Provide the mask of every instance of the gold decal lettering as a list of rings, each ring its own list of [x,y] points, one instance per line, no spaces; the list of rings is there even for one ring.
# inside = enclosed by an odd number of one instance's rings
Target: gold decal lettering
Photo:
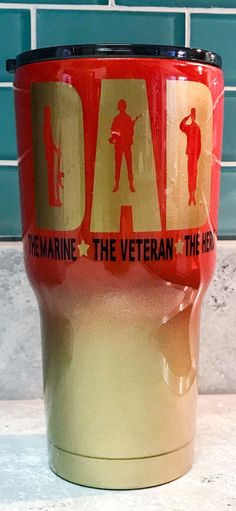
[[[212,117],[213,107],[211,95],[207,86],[201,83],[191,81],[167,80],[167,197],[167,229],[179,229],[199,227],[207,221],[210,204],[212,157]]]
[[[48,82],[46,83],[34,83],[31,90],[32,94],[33,155],[34,159],[35,189],[36,211],[36,223],[38,227],[45,229],[68,231],[74,229],[80,225],[83,219],[85,208],[84,146],[84,136],[82,106],[80,97],[75,89],[71,85],[59,82]]]
[[[120,224],[121,206],[132,206],[133,231],[137,232],[156,231],[161,229],[153,149],[145,80],[137,79],[108,79],[102,80],[97,147],[91,225],[91,232],[120,232]]]

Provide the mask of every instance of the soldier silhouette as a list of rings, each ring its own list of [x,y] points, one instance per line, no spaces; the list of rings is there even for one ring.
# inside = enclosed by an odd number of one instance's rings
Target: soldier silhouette
[[[60,198],[60,188],[64,188],[62,178],[64,177],[64,173],[60,171],[61,153],[60,143],[58,147],[54,144],[51,120],[51,107],[47,105],[44,109],[44,114],[43,135],[45,151],[45,157],[47,164],[48,195],[49,205],[53,207],[59,207],[63,205]]]
[[[188,182],[189,198],[188,205],[192,205],[190,204],[196,205],[196,199],[195,195],[197,184],[198,161],[200,156],[201,150],[201,131],[199,126],[196,121],[196,109],[191,107],[191,114],[185,117],[181,122],[179,126],[181,131],[186,134],[187,138],[186,154],[188,158]],[[191,119],[191,123],[187,122]]]
[[[134,120],[126,113],[127,105],[126,101],[124,99],[120,99],[117,106],[119,113],[113,120],[111,128],[111,136],[109,139],[109,143],[114,144],[115,152],[115,183],[114,187],[113,192],[117,192],[119,188],[120,174],[123,155],[124,155],[126,162],[128,174],[129,186],[131,192],[135,192],[133,173],[132,166],[132,149],[131,147],[133,143],[134,129],[135,124],[142,114],[136,117]]]

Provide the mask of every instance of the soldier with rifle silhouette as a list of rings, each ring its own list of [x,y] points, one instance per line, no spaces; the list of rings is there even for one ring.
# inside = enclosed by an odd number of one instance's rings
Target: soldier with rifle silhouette
[[[113,192],[117,192],[119,189],[120,176],[122,160],[123,156],[125,157],[128,175],[129,187],[131,192],[135,192],[133,173],[132,164],[132,148],[134,133],[134,127],[137,121],[143,114],[138,115],[135,119],[132,119],[126,111],[127,107],[127,103],[124,99],[120,99],[117,106],[119,113],[113,120],[111,128],[111,136],[109,139],[109,143],[114,144],[115,154],[115,182]]]
[[[49,205],[53,207],[61,207],[62,203],[60,197],[60,190],[64,188],[63,181],[64,173],[60,170],[61,160],[61,143],[57,146],[54,142],[52,127],[52,122],[51,107],[47,105],[44,109],[43,137],[45,150],[45,158],[47,165],[47,173],[48,193],[48,197]]]

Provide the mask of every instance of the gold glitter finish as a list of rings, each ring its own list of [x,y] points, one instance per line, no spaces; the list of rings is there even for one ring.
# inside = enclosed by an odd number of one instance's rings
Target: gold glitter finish
[[[43,337],[45,400],[47,412],[50,465],[55,472],[63,477],[81,484],[107,488],[138,488],[162,483],[178,477],[189,469],[192,463],[197,389],[196,371],[198,352],[198,308],[193,302],[197,294],[192,289],[167,283],[160,279],[152,286],[142,289],[137,288],[95,295],[74,296],[69,303],[62,286],[58,294],[48,299],[48,306],[41,307],[41,320]]]

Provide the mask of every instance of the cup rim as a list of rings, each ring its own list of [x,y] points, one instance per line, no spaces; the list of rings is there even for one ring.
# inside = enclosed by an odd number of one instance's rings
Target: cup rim
[[[21,66],[38,62],[44,62],[52,60],[61,60],[75,58],[146,58],[173,59],[211,65],[222,69],[222,59],[220,55],[209,50],[179,46],[147,44],[109,44],[103,43],[101,44],[85,44],[58,46],[54,46],[36,49],[24,52],[20,54],[15,58],[6,60],[6,68],[8,72],[13,73]]]

